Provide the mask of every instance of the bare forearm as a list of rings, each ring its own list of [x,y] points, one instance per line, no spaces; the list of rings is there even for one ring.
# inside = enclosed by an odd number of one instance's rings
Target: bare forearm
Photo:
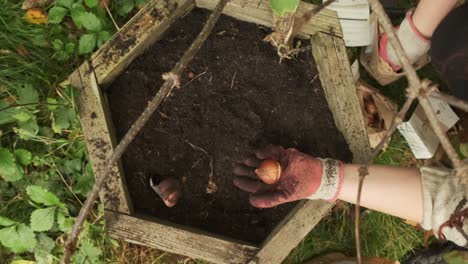
[[[437,27],[440,23],[455,6],[459,0],[421,0],[415,10],[413,14],[413,21],[415,26],[421,34],[428,38],[432,37],[432,35]]]
[[[423,201],[421,175],[418,169],[410,168],[403,168],[373,165],[369,167],[369,175],[366,176],[364,181],[361,196],[361,205],[364,207],[420,223],[423,217]],[[361,165],[346,164],[344,167],[344,176],[342,188],[340,193],[338,199],[352,203],[356,203],[359,181],[359,176],[358,169]]]

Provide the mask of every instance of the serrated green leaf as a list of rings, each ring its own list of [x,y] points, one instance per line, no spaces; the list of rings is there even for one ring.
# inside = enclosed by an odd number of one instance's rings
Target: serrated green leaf
[[[135,1],[133,0],[118,0],[120,1],[116,1],[117,9],[117,14],[124,17],[126,16],[134,9],[135,5]]]
[[[30,225],[32,230],[35,231],[40,232],[49,231],[52,227],[54,223],[54,222],[56,207],[50,207],[42,209],[37,209],[32,212],[30,219]]]
[[[39,95],[36,89],[30,84],[26,83],[27,84],[22,84],[16,87],[16,92],[18,96],[18,103],[21,104],[34,104],[39,102]],[[35,109],[37,105],[29,105],[25,108],[31,109]]]
[[[95,7],[100,2],[97,0],[85,0],[86,5],[91,8]]]
[[[16,122],[17,121],[13,116],[22,110],[16,107],[10,107],[9,109],[10,104],[9,104],[4,100],[0,100],[0,109],[4,109],[1,111],[0,112],[0,125],[3,125]]]
[[[81,170],[82,163],[81,159],[64,159],[63,162],[63,172],[68,175],[70,175],[74,173],[75,172],[80,172]]]
[[[96,41],[97,39],[96,34],[85,34],[80,38],[79,43],[79,45],[78,50],[79,54],[86,54],[92,52],[96,46]]]
[[[15,149],[14,152],[16,159],[20,164],[24,166],[28,166],[31,163],[32,159],[32,154],[30,151],[23,149]]]
[[[34,249],[34,253],[37,264],[49,264],[53,263],[54,257],[51,253],[51,252],[55,247],[55,241],[43,233],[39,233],[38,236],[38,242],[35,248]]]
[[[15,224],[18,223],[6,217],[2,216],[0,216],[0,226],[10,226]]]
[[[94,263],[92,264],[102,263],[101,258],[102,253],[100,249],[94,246],[92,242],[88,239],[85,239],[81,240],[80,246],[78,250],[73,257],[73,262],[76,263],[84,263],[89,264]]]
[[[269,0],[270,6],[276,15],[280,16],[281,17],[285,15],[287,13],[294,13],[297,9],[298,6],[300,2],[300,0]]]
[[[1,244],[11,250],[15,253],[19,253],[30,252],[33,250],[36,245],[36,239],[34,233],[30,228],[23,224],[17,225],[1,229],[0,230],[0,240]]]
[[[12,182],[20,180],[24,175],[24,173],[19,167],[16,163],[14,156],[10,151],[4,148],[0,148],[0,176],[6,181],[10,181]]]
[[[75,111],[71,108],[59,108],[54,114],[54,118],[52,124],[52,128],[55,133],[61,133],[63,129],[68,129],[73,122],[75,121],[76,115]]]
[[[85,173],[81,175],[77,176],[77,181],[76,183],[73,187],[74,192],[78,193],[84,196],[87,196],[91,190],[94,184],[95,180],[94,175],[92,171],[92,167],[90,163],[88,163],[85,168]]]
[[[62,204],[58,198],[52,193],[44,189],[40,186],[35,185],[31,185],[26,188],[26,190],[28,195],[34,202],[48,206],[58,205],[62,205]]]
[[[109,40],[112,36],[108,31],[102,31],[98,33],[97,42],[98,47],[101,47],[105,42]]]
[[[86,12],[86,10],[84,6],[79,2],[74,4],[71,10],[71,16],[73,21],[78,28],[81,29],[83,25],[82,16],[82,14]]]
[[[70,217],[69,217],[61,210],[59,210],[57,217],[57,221],[59,228],[59,230],[66,233],[70,232],[74,223],[74,218]]]
[[[21,122],[25,122],[31,119],[32,118],[31,114],[26,111],[20,110],[20,111],[14,114],[13,117],[14,118],[19,121]]]
[[[21,139],[28,140],[29,140],[35,137],[39,131],[39,127],[36,120],[32,118],[28,120],[29,121],[19,123],[17,128],[14,128],[14,130],[18,135]]]
[[[102,30],[102,24],[100,19],[94,14],[90,12],[84,12],[80,14],[80,19],[84,28],[90,31],[94,32],[98,32]]]
[[[58,24],[62,22],[64,18],[68,13],[68,9],[63,7],[57,6],[55,6],[51,8],[48,13],[48,23],[53,24]]]
[[[73,0],[56,0],[55,3],[56,5],[68,8],[68,9],[72,8],[73,2]]]

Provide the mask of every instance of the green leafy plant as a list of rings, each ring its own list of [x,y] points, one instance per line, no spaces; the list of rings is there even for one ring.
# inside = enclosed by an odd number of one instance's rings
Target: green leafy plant
[[[285,15],[287,13],[294,13],[297,9],[299,5],[300,1],[301,0],[269,0],[270,5],[272,9],[276,15],[281,17]]]
[[[110,38],[113,31],[112,25],[106,15],[105,11],[97,4],[99,4],[98,0],[86,0],[82,1],[68,0],[57,0],[52,8],[49,9],[48,18],[48,24],[65,25],[64,21],[68,16],[75,27],[84,32],[79,36],[78,45],[73,41],[69,41],[59,38],[53,40],[53,46],[56,51],[59,58],[67,58],[74,53],[75,49],[77,48],[78,54],[87,54],[91,52],[97,47],[99,47]],[[59,33],[59,29],[53,31]]]

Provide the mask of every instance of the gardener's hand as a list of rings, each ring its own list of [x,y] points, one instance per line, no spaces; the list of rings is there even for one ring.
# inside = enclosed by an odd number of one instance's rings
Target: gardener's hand
[[[324,160],[312,157],[292,148],[286,149],[280,146],[276,146],[270,145],[264,149],[256,152],[254,156],[246,159],[235,166],[233,173],[237,175],[234,180],[234,185],[243,190],[251,193],[250,202],[254,207],[265,208],[273,207],[280,204],[307,198],[310,199],[322,199],[333,201],[337,198],[343,178],[343,174],[342,163],[338,161],[329,159]],[[277,183],[269,185],[261,181],[254,171],[260,165],[261,161],[267,159],[277,160],[281,164],[282,170],[281,177]]]

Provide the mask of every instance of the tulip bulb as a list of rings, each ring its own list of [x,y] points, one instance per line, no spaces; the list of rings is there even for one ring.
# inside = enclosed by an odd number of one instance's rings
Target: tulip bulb
[[[281,166],[279,162],[275,160],[264,160],[261,164],[255,171],[257,175],[264,183],[269,184],[274,184],[279,181],[281,174]]]

